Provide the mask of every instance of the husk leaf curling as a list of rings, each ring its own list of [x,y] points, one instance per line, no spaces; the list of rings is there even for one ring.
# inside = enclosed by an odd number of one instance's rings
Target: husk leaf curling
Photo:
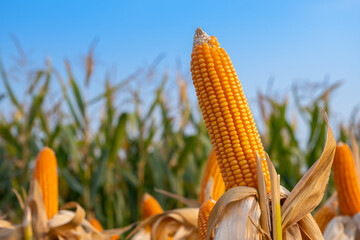
[[[67,210],[60,210],[55,216],[49,220],[47,218],[40,187],[37,180],[32,180],[30,190],[24,208],[24,215],[22,223],[17,225],[13,225],[9,222],[4,220],[0,220],[0,239],[10,239],[8,240],[27,239],[47,240],[54,239],[87,239],[104,240],[115,235],[120,235],[131,228],[132,225],[122,228],[108,230],[100,232],[93,227],[85,218],[85,211],[80,205],[75,202],[71,202],[63,206],[63,208],[75,208],[75,212]]]
[[[197,239],[197,224],[198,208],[182,208],[168,211],[152,216],[138,223],[135,229],[133,229],[126,239],[131,239],[137,233],[141,231],[147,226],[151,226],[151,239],[168,239],[169,236],[173,236],[173,239]]]

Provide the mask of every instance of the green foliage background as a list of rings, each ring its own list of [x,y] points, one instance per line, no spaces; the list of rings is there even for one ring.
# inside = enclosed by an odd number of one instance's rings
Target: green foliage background
[[[20,94],[15,92],[11,71],[0,62],[1,80],[6,89],[0,89],[0,101],[8,101],[6,111],[0,111],[0,210],[14,223],[19,222],[22,213],[12,188],[20,192],[27,191],[36,157],[39,151],[45,146],[49,146],[55,151],[58,161],[60,201],[61,205],[69,201],[78,201],[89,213],[93,212],[105,228],[110,228],[124,226],[140,218],[139,203],[144,192],[148,192],[156,197],[165,210],[183,206],[178,202],[154,191],[155,187],[193,199],[197,199],[202,173],[211,145],[204,123],[201,118],[196,101],[190,101],[187,92],[190,88],[181,76],[170,78],[164,73],[162,79],[151,79],[152,68],[145,73],[137,73],[122,81],[113,84],[106,75],[104,82],[104,93],[89,94],[88,88],[94,69],[93,51],[90,51],[85,62],[86,67],[83,76],[75,77],[70,62],[64,61],[67,73],[64,77],[48,61],[44,68],[26,70],[21,81],[26,82],[28,87]],[[328,87],[318,86],[311,89],[314,97],[304,96],[309,90],[294,86],[291,95],[281,99],[272,97],[270,93],[258,93],[258,100],[261,119],[257,119],[264,129],[261,133],[264,145],[278,172],[281,176],[282,185],[291,190],[307,169],[315,162],[322,152],[326,133],[321,107],[331,116],[329,101],[331,94],[340,84],[336,83]],[[169,87],[177,91],[178,101],[169,101]],[[342,127],[340,137],[346,142],[349,133]],[[305,125],[305,132],[298,132],[297,124],[301,120]],[[154,86],[147,94],[142,93],[148,85]],[[330,181],[327,195],[332,191],[333,185]],[[295,108],[289,106],[289,99],[295,103]],[[52,88],[57,90],[55,96]]]

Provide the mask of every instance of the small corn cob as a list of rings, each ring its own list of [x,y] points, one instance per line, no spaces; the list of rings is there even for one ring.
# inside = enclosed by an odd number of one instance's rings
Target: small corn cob
[[[147,218],[163,212],[163,210],[162,208],[158,202],[154,197],[147,193],[146,192],[143,196],[141,208],[142,208],[142,219],[147,219]],[[145,226],[145,230],[148,232],[152,231],[151,230],[151,226],[147,225],[149,226]]]
[[[200,203],[207,201],[210,197],[216,201],[218,200],[225,191],[225,185],[221,175],[220,171],[214,150],[212,149],[208,158],[205,169],[203,178],[202,180],[200,194],[199,199]]]
[[[328,224],[336,215],[336,207],[324,205],[319,209],[317,211],[314,215],[314,218],[318,225],[323,234]]]
[[[239,186],[247,186],[257,188],[256,151],[263,160],[262,164],[267,186],[267,192],[271,191],[270,178],[265,159],[265,152],[244,92],[229,57],[223,48],[221,48],[215,36],[210,37],[199,28],[195,32],[193,50],[191,58],[191,69],[192,77],[200,107],[215,151],[221,173],[227,189]]]
[[[35,168],[33,173],[33,177],[37,180],[41,189],[44,203],[48,219],[50,219],[57,214],[58,210],[58,182],[57,165],[57,161],[54,153],[51,148],[46,147],[38,154]]]
[[[338,193],[339,209],[341,215],[349,215],[351,216],[359,212],[360,212],[360,188],[357,174],[351,150],[347,144],[341,142],[337,144],[333,165],[333,175],[336,188]]]
[[[198,218],[198,231],[199,239],[201,240],[205,240],[207,235],[207,225],[209,216],[212,210],[216,203],[217,202],[212,199],[209,199],[200,206]]]
[[[142,208],[142,218],[145,219],[152,216],[163,212],[163,210],[159,203],[158,202],[154,197],[147,193],[146,192],[143,196],[141,208]]]

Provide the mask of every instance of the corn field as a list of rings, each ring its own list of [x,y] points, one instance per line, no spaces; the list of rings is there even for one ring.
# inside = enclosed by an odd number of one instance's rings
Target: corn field
[[[148,193],[155,197],[164,210],[183,208],[185,204],[158,191],[163,190],[198,202],[204,169],[212,147],[209,135],[198,104],[194,96],[195,91],[190,80],[181,75],[182,69],[173,74],[153,74],[156,70],[156,65],[128,77],[124,76],[123,80],[111,79],[107,74],[101,81],[92,74],[97,70],[91,49],[84,62],[84,69],[78,69],[69,61],[65,61],[63,66],[54,66],[48,59],[44,66],[36,68],[26,66],[18,62],[14,63],[0,61],[1,82],[4,88],[0,90],[0,106],[4,106],[0,112],[0,219],[5,218],[13,223],[20,223],[23,215],[19,199],[24,198],[29,188],[38,153],[46,146],[52,149],[56,155],[59,186],[59,206],[74,200],[83,207],[88,216],[94,216],[105,229],[124,227],[141,219],[141,205],[143,194]],[[291,94],[279,96],[261,89],[257,94],[257,98],[249,103],[259,110],[256,121],[260,128],[260,134],[265,150],[281,178],[281,185],[291,191],[306,172],[321,155],[326,139],[327,126],[322,114],[322,108],[327,113],[330,120],[336,109],[332,109],[330,102],[333,92],[341,90],[341,82],[336,82],[331,85],[321,83],[307,87],[297,84],[293,84]],[[350,129],[356,129],[359,123],[354,110],[354,117],[347,123],[331,125],[339,139],[344,142],[350,142]],[[335,186],[331,176],[323,202],[334,192]],[[104,85],[96,89],[104,89],[95,93],[89,90],[91,84]],[[15,87],[20,84],[24,87],[20,91]],[[65,67],[66,71],[62,73],[58,70]],[[247,82],[242,80],[245,90]]]

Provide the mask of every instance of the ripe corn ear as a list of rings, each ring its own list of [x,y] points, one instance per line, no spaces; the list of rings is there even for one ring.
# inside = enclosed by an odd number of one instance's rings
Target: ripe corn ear
[[[44,203],[48,219],[50,219],[57,214],[58,210],[58,182],[57,165],[57,161],[54,153],[51,148],[46,147],[38,154],[35,167],[33,174],[33,178],[37,180],[41,189]]]
[[[358,178],[352,153],[348,145],[341,142],[337,144],[333,165],[333,174],[334,180],[338,194],[339,208],[341,215],[349,215],[351,216],[359,212],[360,212],[360,188]]]
[[[319,209],[317,211],[314,215],[314,218],[318,225],[323,234],[328,224],[336,215],[336,208],[329,206],[325,206],[327,205],[323,206]]]
[[[217,202],[212,199],[209,199],[200,206],[198,218],[198,231],[199,239],[201,240],[205,240],[207,235],[207,225],[209,216],[212,210],[216,203]]]
[[[212,149],[208,158],[205,169],[203,178],[202,180],[200,194],[199,199],[200,203],[207,201],[210,197],[216,201],[218,200],[225,191],[225,184],[222,178],[214,150]]]
[[[269,193],[271,189],[269,172],[268,172],[264,149],[245,95],[231,61],[228,55],[218,42],[214,36],[210,37],[198,27],[194,39],[193,51],[191,57],[191,70],[193,82],[195,87],[198,100],[216,155],[221,173],[227,189],[239,186],[247,186],[257,188],[256,151],[263,160],[262,165],[267,185],[267,190]]]
[[[158,202],[154,197],[147,193],[146,192],[143,196],[141,207],[142,211],[142,219],[145,219],[152,216],[163,212],[163,210],[159,203]],[[145,226],[145,230],[148,232],[152,231],[151,230],[151,226]]]
[[[163,212],[163,210],[159,203],[158,202],[154,197],[147,193],[146,192],[143,196],[141,208],[142,208],[142,218],[145,219],[152,216]]]

